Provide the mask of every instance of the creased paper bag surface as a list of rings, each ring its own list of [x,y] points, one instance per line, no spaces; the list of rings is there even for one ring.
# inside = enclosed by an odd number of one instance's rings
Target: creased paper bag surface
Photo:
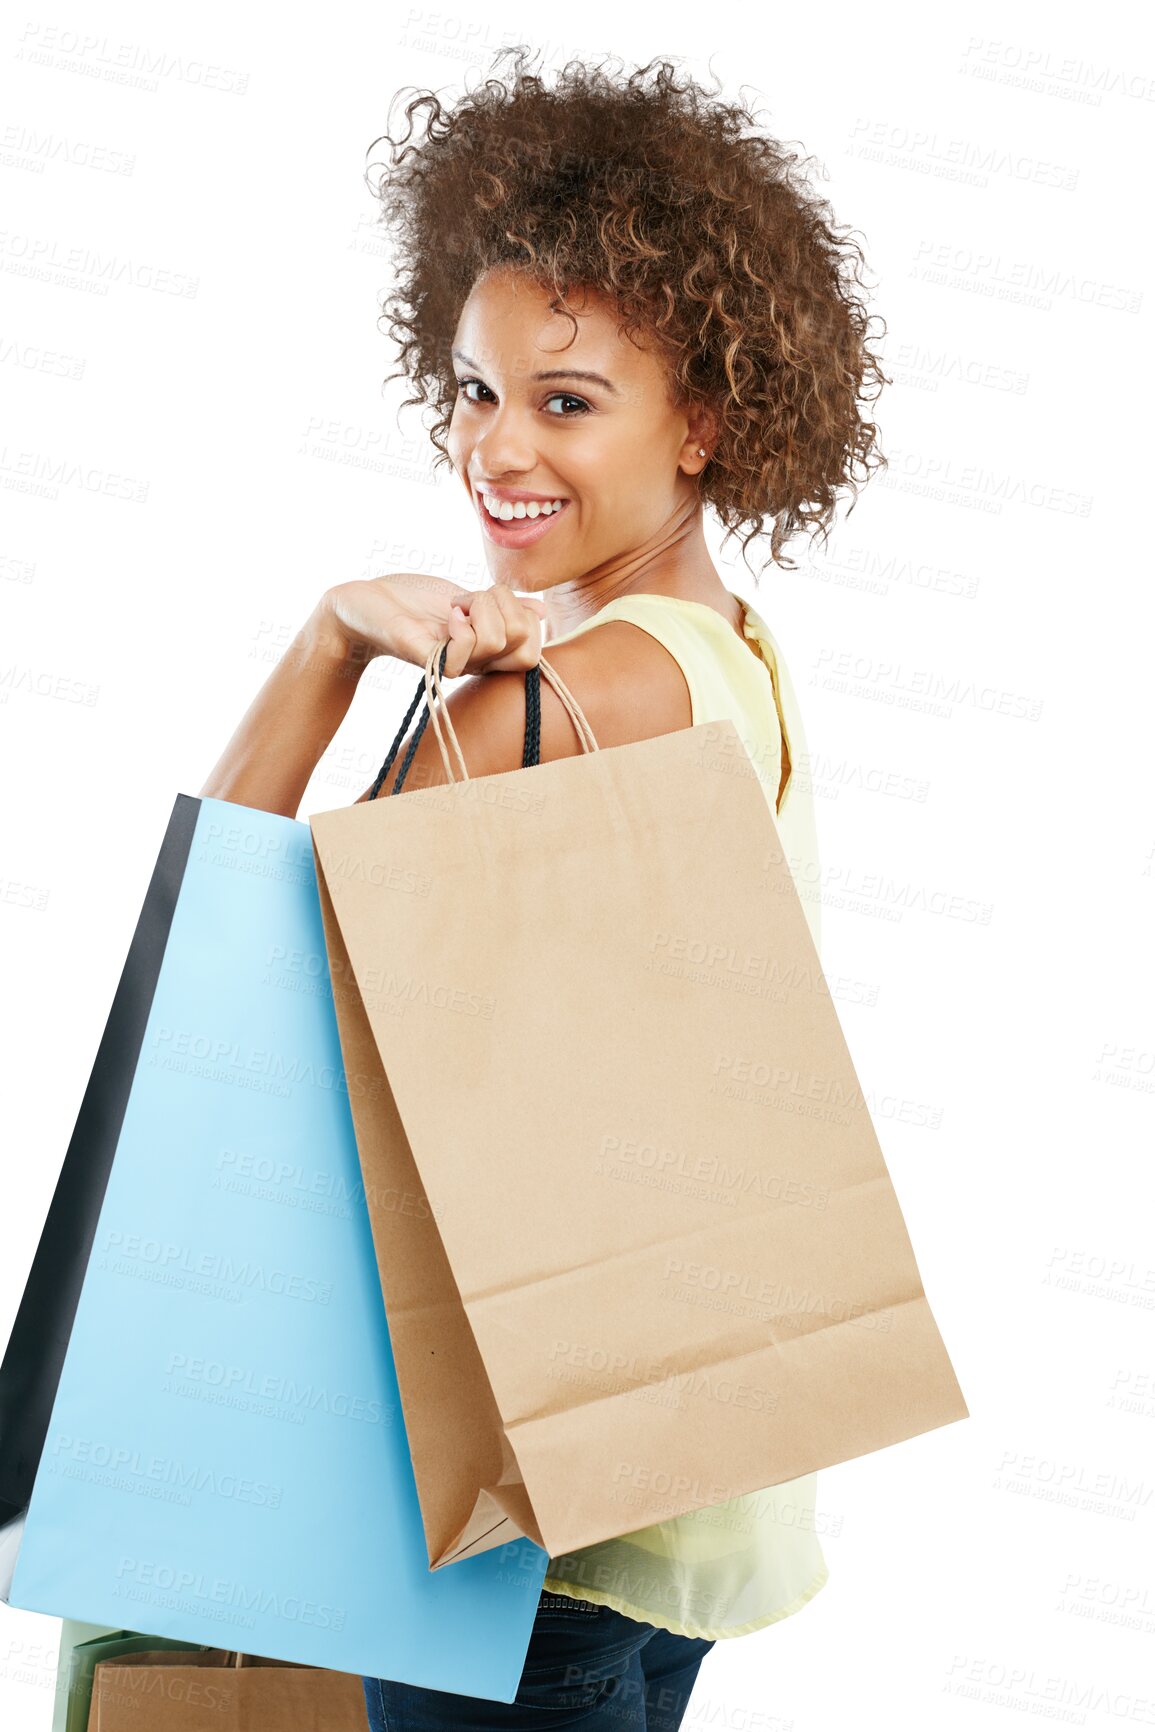
[[[388,1078],[388,1103],[350,1097],[431,1565],[525,1534],[554,1555],[797,1477],[966,1417],[968,1411],[922,1286],[914,1252],[767,800],[732,723],[724,720],[525,769],[405,793],[311,817],[345,1068]]]

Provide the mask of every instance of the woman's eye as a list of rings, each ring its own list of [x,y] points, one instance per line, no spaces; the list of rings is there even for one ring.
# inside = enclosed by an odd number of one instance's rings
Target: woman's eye
[[[472,385],[477,385],[484,390],[488,390],[488,387],[484,385],[482,381],[472,378],[469,378],[459,381],[459,389],[463,394],[467,394],[467,388]],[[467,400],[473,402],[478,400],[467,395]]]
[[[579,412],[588,412],[589,406],[581,398],[569,393],[560,392],[551,395],[546,402],[560,401],[575,403],[579,406]],[[566,412],[562,411],[562,418],[566,417]]]

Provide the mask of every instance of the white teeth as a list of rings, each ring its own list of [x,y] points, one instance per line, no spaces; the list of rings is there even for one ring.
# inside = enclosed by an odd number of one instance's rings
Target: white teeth
[[[562,508],[564,500],[519,502],[499,501],[492,496],[482,494],[482,500],[485,508],[491,516],[500,521],[510,521],[516,519],[535,518],[539,515],[550,515]]]

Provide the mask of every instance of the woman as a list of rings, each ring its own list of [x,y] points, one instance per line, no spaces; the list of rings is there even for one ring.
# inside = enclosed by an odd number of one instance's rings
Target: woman
[[[840,490],[883,461],[861,405],[885,379],[865,342],[868,322],[854,290],[856,249],[840,238],[783,146],[753,132],[745,109],[716,103],[665,61],[618,79],[572,62],[550,90],[525,68],[520,49],[509,80],[491,79],[449,111],[431,93],[416,98],[377,189],[393,227],[399,283],[389,307],[404,374],[439,414],[430,436],[477,516],[493,586],[475,594],[415,573],[331,586],[249,710],[202,793],[295,816],[309,778],[351,703],[361,672],[379,654],[422,666],[432,644],[448,640],[446,676],[468,676],[447,701],[471,776],[521,768],[525,714],[524,671],[546,650],[604,749],[729,715],[740,731],[775,814],[818,945],[818,905],[805,871],[816,858],[809,794],[797,785],[804,742],[791,684],[766,621],[719,576],[704,539],[704,506],[747,545],[770,521],[772,560],[799,527],[827,528]],[[516,1703],[506,1705],[366,1678],[370,1725],[393,1732],[577,1726],[597,1732],[675,1732],[704,1656],[717,1639],[750,1632],[799,1610],[828,1579],[816,1531],[814,1474],[550,1560]],[[541,683],[541,762],[575,754],[582,744],[555,691]],[[403,791],[446,780],[433,729],[424,731]],[[413,116],[427,109],[423,140],[411,144]]]

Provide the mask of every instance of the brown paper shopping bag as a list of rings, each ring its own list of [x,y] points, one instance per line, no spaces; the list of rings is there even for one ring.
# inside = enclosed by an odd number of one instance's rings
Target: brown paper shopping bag
[[[88,1732],[367,1732],[368,1716],[361,1676],[218,1649],[206,1649],[194,1655],[147,1651],[99,1662],[95,1668]]]
[[[346,1074],[387,1082],[350,1099],[431,1568],[525,1535],[554,1556],[857,1457],[969,1415],[930,1308],[904,1222],[766,796],[736,727],[726,719],[603,750],[549,663],[539,666],[572,716],[584,749],[575,757],[470,779],[439,692],[444,647],[425,662],[425,694],[450,783],[311,817],[324,928]]]

